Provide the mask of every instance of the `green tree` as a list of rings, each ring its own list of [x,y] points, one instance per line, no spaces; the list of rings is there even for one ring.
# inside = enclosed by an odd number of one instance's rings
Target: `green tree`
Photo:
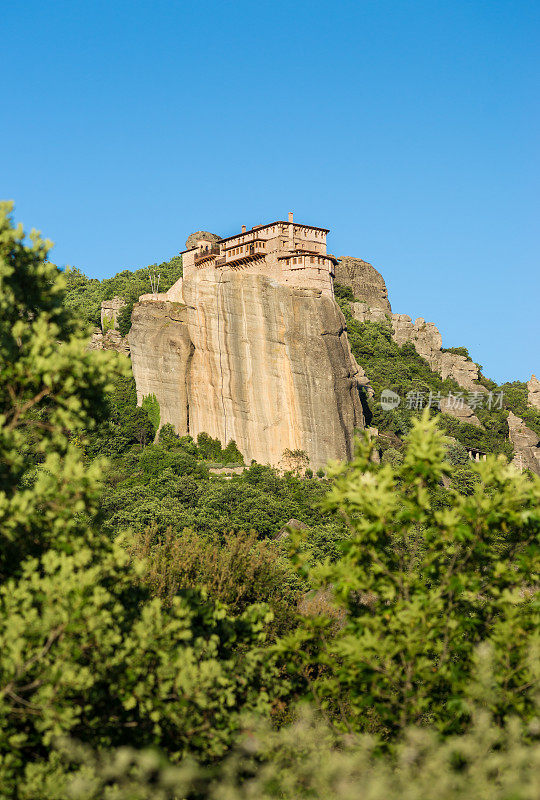
[[[0,512],[2,585],[0,593],[0,797],[37,797],[30,787],[61,786],[63,773],[55,746],[62,737],[72,737],[96,751],[119,746],[159,747],[175,762],[190,752],[205,761],[220,757],[230,745],[243,709],[267,710],[273,685],[273,669],[261,649],[270,615],[267,606],[248,606],[238,618],[228,615],[226,608],[191,590],[175,597],[166,609],[159,598],[152,598],[141,580],[146,565],[130,559],[125,545],[106,536],[99,528],[99,503],[104,460],[87,465],[73,432],[89,430],[107,410],[106,394],[112,387],[114,374],[122,363],[112,354],[86,350],[86,333],[65,314],[63,303],[64,277],[47,259],[47,246],[35,234],[27,247],[22,229],[14,228],[4,205],[0,222],[0,349],[2,355],[0,389]]]
[[[141,406],[148,416],[148,417],[152,424],[154,431],[158,430],[160,422],[160,406],[155,394],[151,394],[144,397],[142,401]]]
[[[306,676],[313,699],[342,724],[357,729],[370,727],[391,738],[411,724],[434,721],[445,733],[459,728],[468,713],[466,689],[472,678],[475,646],[487,640],[494,644],[496,691],[491,710],[502,720],[508,713],[530,714],[539,671],[537,657],[539,610],[535,599],[539,568],[540,482],[519,474],[503,460],[492,458],[475,466],[481,479],[469,496],[450,490],[451,505],[444,507],[434,501],[440,481],[452,471],[445,459],[446,439],[426,415],[413,423],[402,465],[378,465],[371,460],[373,444],[365,440],[352,464],[340,466],[324,506],[346,516],[352,537],[342,544],[343,556],[333,564],[324,564],[310,572],[314,587],[330,590],[346,620],[337,635],[329,635],[331,620],[322,617],[307,619],[301,630],[283,642],[283,651],[298,664],[295,671]]]
[[[98,476],[103,468],[98,461],[87,469],[82,469],[80,448],[71,443],[69,435],[90,429],[107,414],[106,392],[112,389],[112,380],[119,363],[107,352],[88,352],[86,330],[66,312],[64,305],[65,278],[48,259],[49,243],[42,240],[37,232],[32,231],[29,246],[25,244],[22,226],[14,227],[10,218],[11,204],[0,204],[0,478],[0,576],[1,580],[18,573],[22,560],[29,555],[40,555],[53,540],[56,546],[70,549],[72,540],[87,532],[82,518],[95,508]]]

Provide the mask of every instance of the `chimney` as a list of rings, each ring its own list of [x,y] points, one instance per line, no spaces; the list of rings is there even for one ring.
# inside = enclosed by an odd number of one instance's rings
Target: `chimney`
[[[288,219],[289,223],[293,223],[293,212],[289,212],[288,217]]]
[[[246,225],[242,225],[241,227],[241,231],[242,233],[246,233]]]
[[[294,248],[294,231],[293,216],[293,212],[289,212],[288,216],[289,226],[289,249],[293,250]]]

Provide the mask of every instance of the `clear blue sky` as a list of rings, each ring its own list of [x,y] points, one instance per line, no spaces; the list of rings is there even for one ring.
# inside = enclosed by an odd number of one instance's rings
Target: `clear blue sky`
[[[16,218],[39,229],[56,243],[52,258],[60,265],[71,264],[97,278],[167,259],[182,249],[188,233],[203,228],[223,235],[294,212],[297,220],[330,228],[329,251],[369,259],[385,276],[393,310],[438,323],[445,347],[464,344],[495,380],[527,379],[532,371],[539,373],[539,87],[540,3],[517,0],[455,0],[424,2],[405,0],[210,2],[22,0],[2,7],[3,89],[0,134],[2,149],[0,195],[16,201]]]

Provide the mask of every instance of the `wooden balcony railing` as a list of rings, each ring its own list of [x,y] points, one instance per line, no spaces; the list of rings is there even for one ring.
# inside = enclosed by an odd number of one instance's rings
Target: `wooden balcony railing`
[[[214,245],[206,249],[198,251],[195,255],[194,259],[194,263],[197,264],[212,257],[219,255],[220,251],[219,245]]]

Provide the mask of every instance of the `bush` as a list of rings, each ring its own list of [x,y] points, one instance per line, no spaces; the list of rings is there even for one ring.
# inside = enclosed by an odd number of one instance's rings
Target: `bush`
[[[345,611],[346,623],[338,635],[328,636],[329,619],[304,620],[301,630],[282,642],[282,653],[295,663],[296,674],[305,676],[310,696],[336,724],[350,730],[375,730],[388,740],[399,735],[408,725],[431,722],[447,734],[462,729],[471,712],[467,688],[475,678],[475,646],[488,642],[493,651],[495,689],[489,707],[499,720],[512,713],[526,719],[533,715],[535,687],[539,676],[533,653],[539,614],[534,598],[539,565],[540,483],[516,472],[505,460],[492,457],[473,466],[480,479],[472,494],[449,493],[449,503],[442,507],[438,499],[440,482],[451,474],[451,467],[444,459],[448,442],[426,413],[409,434],[403,464],[394,467],[372,463],[373,442],[366,438],[353,462],[336,469],[334,483],[323,507],[343,514],[351,528],[351,537],[342,544],[343,555],[335,563],[310,570],[313,590],[331,589],[336,605]],[[306,563],[299,551],[298,563],[304,575]]]
[[[160,406],[155,394],[151,394],[144,397],[141,404],[142,409],[146,412],[155,432],[158,430],[160,422]]]
[[[382,755],[377,741],[369,737],[337,737],[318,716],[305,707],[293,724],[274,730],[259,720],[250,720],[248,728],[230,755],[220,767],[205,771],[188,762],[177,766],[167,763],[154,751],[139,752],[132,750],[96,752],[72,742],[64,742],[58,756],[70,771],[60,785],[54,784],[54,800],[100,800],[113,797],[117,800],[230,800],[357,800],[360,796],[374,800],[462,800],[467,797],[488,800],[536,800],[540,757],[538,730],[511,719],[502,727],[496,725],[487,712],[480,707],[474,712],[474,723],[466,734],[441,742],[434,731],[415,728],[406,730],[403,742],[395,753]],[[45,800],[42,786],[25,786],[27,796]]]
[[[211,598],[227,604],[232,614],[241,614],[253,603],[267,602],[274,613],[273,630],[283,632],[291,628],[296,618],[295,608],[298,595],[297,583],[291,571],[287,569],[276,544],[258,541],[255,533],[226,534],[221,541],[186,529],[178,534],[169,529],[163,537],[156,537],[156,529],[149,528],[137,537],[130,548],[133,555],[144,559],[147,565],[144,581],[155,595],[163,599],[168,606],[175,597],[187,589],[206,589]]]
[[[354,295],[350,287],[334,282],[334,296],[338,299],[348,301],[355,301]]]

